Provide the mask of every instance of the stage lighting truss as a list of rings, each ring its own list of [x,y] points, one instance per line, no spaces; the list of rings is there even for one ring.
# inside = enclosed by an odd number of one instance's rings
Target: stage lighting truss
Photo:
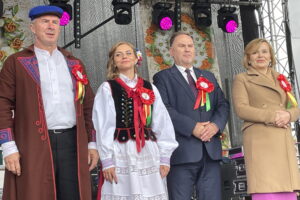
[[[209,3],[194,3],[192,6],[193,13],[194,15],[194,19],[195,21],[197,26],[202,27],[207,27],[211,25],[212,24],[211,13],[211,7]]]
[[[153,5],[152,16],[152,22],[156,25],[162,30],[169,30],[173,27],[174,13],[174,12],[170,10],[172,8],[172,4],[170,3],[163,2],[159,2]]]
[[[117,24],[124,25],[130,24],[132,20],[132,12],[131,8],[132,4],[132,0],[113,0],[112,2],[114,14],[115,23]]]
[[[59,7],[64,11],[60,20],[60,25],[62,26],[66,26],[72,19],[72,7],[69,3],[68,5],[69,0],[49,0],[50,4],[51,5]]]
[[[222,29],[224,32],[229,33],[234,33],[237,29],[239,24],[238,23],[238,17],[236,13],[235,15],[236,7],[228,6],[226,7],[221,7],[218,11],[218,19],[217,17],[218,23],[218,27]]]

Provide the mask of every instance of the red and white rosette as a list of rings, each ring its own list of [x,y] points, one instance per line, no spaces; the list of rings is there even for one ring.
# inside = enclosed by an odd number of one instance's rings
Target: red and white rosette
[[[203,106],[206,104],[206,111],[209,111],[211,107],[210,102],[209,94],[207,93],[211,93],[214,89],[214,85],[207,79],[202,76],[198,78],[196,83],[196,87],[198,91],[198,93],[194,107],[195,110],[199,108],[200,104]]]
[[[288,102],[287,107],[288,108],[292,107],[291,106],[290,103],[292,103],[295,108],[296,106],[297,108],[298,104],[295,98],[291,93],[292,88],[290,83],[289,83],[286,78],[283,74],[279,74],[281,75],[278,75],[277,80],[278,80],[281,87],[286,93],[290,102]]]
[[[155,99],[155,95],[153,91],[149,89],[142,87],[136,89],[139,94],[140,99],[143,105],[143,114],[144,112],[142,119],[143,124],[147,126],[150,125],[151,121],[152,112],[151,109],[151,105],[154,103]]]
[[[76,101],[80,99],[81,104],[82,103],[84,98],[85,93],[85,89],[84,85],[87,85],[88,83],[87,75],[85,74],[83,74],[83,69],[81,65],[74,65],[72,68],[72,73],[74,76],[76,80],[76,92],[75,99]]]

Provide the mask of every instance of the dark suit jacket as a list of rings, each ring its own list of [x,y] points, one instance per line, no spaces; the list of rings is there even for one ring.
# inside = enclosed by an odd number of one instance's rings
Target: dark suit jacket
[[[176,134],[176,139],[179,143],[179,147],[174,152],[171,158],[171,164],[178,164],[198,162],[202,159],[203,151],[203,146],[204,144],[211,159],[216,160],[221,159],[221,144],[219,136],[226,124],[229,112],[229,104],[220,88],[214,75],[210,72],[201,70],[197,68],[193,68],[197,78],[203,76],[213,83],[215,88],[213,92],[209,93],[211,104],[211,109],[207,113],[204,106],[196,110],[193,109],[196,99],[188,83],[182,75],[175,65],[173,67],[160,71],[154,75],[153,80],[161,95],[162,99],[168,110],[174,126]],[[210,142],[203,142],[199,139],[193,136],[192,132],[197,122],[204,122],[209,121],[214,123],[219,127],[219,132],[212,138]]]

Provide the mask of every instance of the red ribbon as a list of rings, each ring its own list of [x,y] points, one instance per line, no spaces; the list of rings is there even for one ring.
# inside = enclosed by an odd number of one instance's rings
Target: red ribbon
[[[145,145],[145,140],[144,127],[146,124],[146,119],[145,114],[143,111],[143,104],[141,99],[140,96],[139,88],[141,88],[142,87],[144,82],[142,78],[139,78],[137,84],[135,88],[130,88],[119,78],[114,79],[125,89],[128,95],[128,97],[133,99],[134,113],[134,126],[136,138],[136,147],[138,152],[141,152],[141,150]]]
[[[194,110],[199,108],[201,100],[202,98],[202,103],[205,104],[206,102],[206,93],[209,93],[213,91],[214,89],[214,85],[207,79],[201,76],[201,77],[198,78],[196,84],[196,88],[198,89],[198,93],[194,107]]]

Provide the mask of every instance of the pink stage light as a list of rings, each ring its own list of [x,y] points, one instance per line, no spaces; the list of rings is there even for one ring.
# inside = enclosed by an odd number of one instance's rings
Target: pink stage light
[[[173,24],[172,19],[169,17],[163,17],[160,21],[160,28],[163,30],[168,30],[172,28]]]
[[[237,30],[238,26],[239,25],[235,22],[237,21],[231,20],[230,20],[226,23],[226,27],[224,28],[226,28],[226,32],[231,33],[235,32]]]
[[[66,12],[64,11],[60,20],[60,25],[62,26],[66,26],[70,21],[70,15]]]

